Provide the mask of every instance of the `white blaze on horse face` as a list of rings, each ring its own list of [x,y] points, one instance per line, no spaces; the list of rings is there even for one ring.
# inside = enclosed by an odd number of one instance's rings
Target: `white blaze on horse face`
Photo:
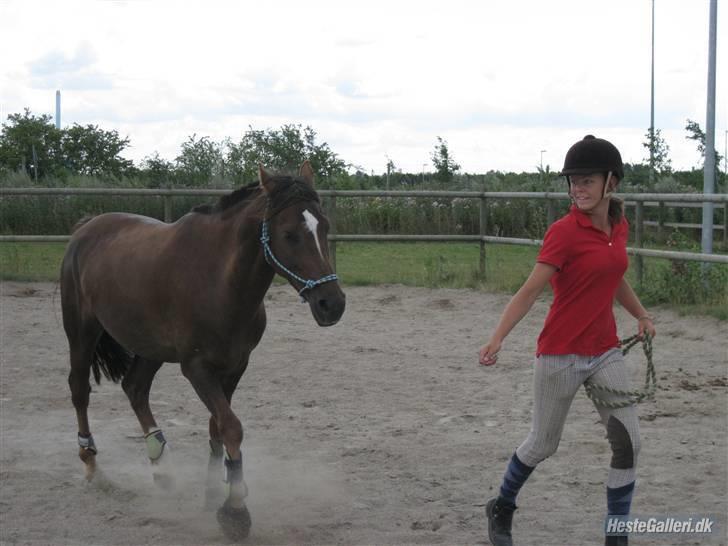
[[[319,222],[315,216],[306,209],[303,213],[304,220],[307,228],[313,235],[318,251],[323,259],[323,255],[318,236],[317,227]]]

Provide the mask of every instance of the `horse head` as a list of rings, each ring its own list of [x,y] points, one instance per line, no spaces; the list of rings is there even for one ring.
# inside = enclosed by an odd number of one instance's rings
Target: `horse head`
[[[320,326],[329,326],[337,323],[345,310],[345,296],[331,267],[327,237],[330,225],[323,211],[317,194],[314,188],[314,176],[310,163],[306,161],[301,165],[298,177],[270,175],[261,165],[259,171],[260,186],[268,202],[261,230],[261,241],[266,259],[273,269],[290,283],[309,305],[314,318]]]

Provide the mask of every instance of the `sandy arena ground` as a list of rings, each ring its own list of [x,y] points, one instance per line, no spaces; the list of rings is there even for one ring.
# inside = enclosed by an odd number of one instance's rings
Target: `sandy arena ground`
[[[247,544],[487,544],[484,503],[497,489],[508,458],[529,431],[532,393],[532,350],[549,305],[544,298],[508,338],[497,367],[484,369],[477,365],[477,352],[509,297],[465,290],[435,290],[397,286],[348,288],[347,311],[337,327],[320,329],[289,286],[271,289],[267,302],[269,326],[234,397],[234,408],[245,426],[244,457],[253,527]],[[207,457],[207,412],[175,364],[167,364],[159,373],[152,389],[152,408],[171,445],[178,485],[172,494],[154,487],[138,423],[119,385],[104,381],[92,394],[89,413],[99,452],[100,478],[87,485],[77,453],[75,416],[67,385],[67,344],[60,322],[59,295],[54,284],[3,283],[1,296],[0,435],[0,541],[4,544],[184,545],[226,544],[213,513],[203,511],[203,487]],[[728,338],[726,324],[707,318],[683,317],[658,308],[655,358],[659,381],[657,400],[640,405],[643,444],[633,513],[646,515],[717,514],[720,530],[709,540],[684,535],[634,536],[630,544],[726,544],[728,439]],[[574,402],[558,453],[540,465],[521,493],[513,527],[517,545],[603,544],[604,483],[611,454],[597,413],[582,391]],[[629,358],[636,387],[641,383],[646,360],[635,349]],[[620,310],[616,311],[622,336],[632,335],[635,323]]]

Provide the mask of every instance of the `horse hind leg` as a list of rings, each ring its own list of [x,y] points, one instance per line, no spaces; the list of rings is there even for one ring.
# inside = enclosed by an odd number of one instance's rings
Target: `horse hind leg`
[[[165,438],[152,413],[149,403],[149,394],[154,377],[164,362],[145,359],[137,355],[124,376],[122,387],[138,419],[145,437],[145,442],[148,456],[152,465],[152,475],[155,483],[165,489],[171,489],[174,484],[169,456],[169,448]]]
[[[70,360],[71,369],[68,378],[72,401],[77,414],[78,430],[79,455],[85,466],[85,475],[87,480],[92,480],[96,470],[96,457],[97,451],[90,428],[87,411],[91,389],[89,378],[95,350],[96,344],[101,333],[101,325],[90,324],[83,329],[83,333],[77,336],[69,336]]]
[[[126,374],[131,358],[130,354],[107,333],[96,319],[89,319],[82,323],[80,328],[74,329],[75,324],[64,315],[64,323],[69,341],[71,367],[69,382],[73,403],[77,413],[78,425],[79,456],[86,466],[86,478],[91,481],[96,471],[96,461],[97,449],[90,430],[87,411],[91,389],[89,378],[91,370],[98,385],[102,373],[108,379],[117,382]]]

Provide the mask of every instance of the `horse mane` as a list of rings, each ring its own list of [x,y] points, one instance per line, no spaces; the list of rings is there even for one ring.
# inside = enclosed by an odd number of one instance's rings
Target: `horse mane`
[[[320,202],[317,191],[301,178],[282,175],[276,175],[270,178],[273,189],[268,195],[268,217],[273,216],[285,208],[297,202],[306,201]],[[207,204],[194,207],[191,212],[206,214],[221,213],[241,203],[243,207],[248,207],[262,192],[258,182],[249,184],[221,197],[214,205]]]
[[[259,183],[251,183],[221,197],[215,205],[206,204],[195,206],[191,211],[204,214],[210,214],[226,210],[239,203],[247,201],[252,201],[253,196],[259,188]]]

